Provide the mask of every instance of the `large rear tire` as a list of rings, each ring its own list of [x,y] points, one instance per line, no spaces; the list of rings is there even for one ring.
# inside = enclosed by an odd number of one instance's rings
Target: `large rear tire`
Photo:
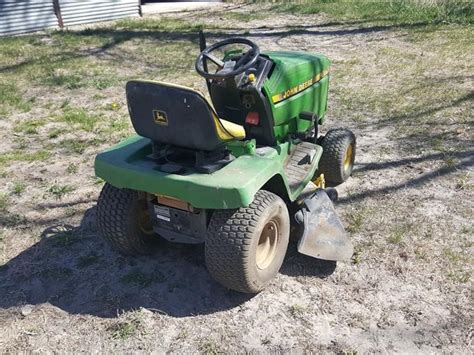
[[[103,188],[99,197],[97,207],[97,222],[99,231],[105,240],[115,249],[121,253],[126,255],[149,254],[154,240],[154,236],[152,224],[149,216],[146,199],[146,194],[138,191],[127,189],[120,189],[106,183]]]
[[[318,173],[319,174],[323,173],[326,181],[332,185],[338,185],[346,181],[352,173],[356,151],[356,139],[354,133],[347,129],[340,128],[329,130],[323,138],[321,144],[323,148],[323,153],[319,164]]]
[[[214,279],[229,289],[246,293],[257,293],[264,289],[277,274],[283,262],[288,245],[290,230],[290,221],[287,207],[284,201],[278,196],[268,191],[259,190],[250,206],[231,210],[216,210],[212,215],[208,230],[208,234],[205,245],[205,256],[207,268]]]

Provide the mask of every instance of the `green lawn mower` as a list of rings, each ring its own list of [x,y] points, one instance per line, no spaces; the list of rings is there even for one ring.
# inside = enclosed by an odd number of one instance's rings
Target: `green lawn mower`
[[[327,107],[330,62],[325,56],[300,52],[278,51],[261,52],[255,42],[242,38],[229,38],[207,47],[202,33],[200,39],[201,51],[195,63],[196,72],[206,79],[212,104],[199,92],[183,86],[144,80],[134,80],[127,83],[126,93],[131,121],[137,134],[99,154],[95,161],[95,174],[106,182],[98,200],[97,219],[100,233],[118,251],[125,254],[139,254],[151,251],[151,244],[159,238],[180,243],[204,243],[206,265],[212,277],[227,288],[246,293],[256,293],[265,288],[278,272],[284,260],[290,237],[298,239],[298,252],[317,258],[328,260],[348,260],[354,251],[333,206],[338,192],[325,186],[325,181],[334,186],[345,181],[352,173],[356,144],[354,133],[345,129],[330,130],[323,136],[317,132],[324,120]]]

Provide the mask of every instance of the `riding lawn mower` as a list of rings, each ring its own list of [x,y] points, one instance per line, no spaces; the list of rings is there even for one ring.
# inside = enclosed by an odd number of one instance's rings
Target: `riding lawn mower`
[[[246,293],[257,293],[264,289],[277,274],[283,262],[290,238],[297,240],[297,248],[300,253],[324,260],[347,260],[352,256],[353,247],[334,209],[333,203],[337,198],[337,191],[324,185],[335,186],[344,182],[352,174],[356,145],[354,133],[346,129],[332,129],[322,136],[319,131],[327,110],[330,62],[325,56],[301,52],[279,51],[261,52],[256,43],[244,38],[230,38],[208,46],[201,32],[200,37],[201,51],[195,63],[196,73],[205,78],[212,104],[200,93],[188,87],[146,80],[131,80],[126,85],[126,94],[131,121],[137,134],[97,155],[95,162],[95,174],[106,182],[98,200],[97,219],[100,233],[118,251],[125,254],[145,254],[151,251],[153,242],[160,238],[179,243],[204,244],[206,266],[212,277],[227,288]]]

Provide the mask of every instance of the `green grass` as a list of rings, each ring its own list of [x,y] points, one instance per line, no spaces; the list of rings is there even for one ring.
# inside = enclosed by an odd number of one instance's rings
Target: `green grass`
[[[18,123],[14,128],[14,132],[27,134],[29,135],[38,133],[38,128],[42,126],[47,122],[46,119],[33,119],[29,120],[23,120]]]
[[[83,79],[83,75],[63,73],[56,73],[52,72],[43,79],[43,84],[47,86],[62,86],[68,89],[75,89],[80,88],[85,86]]]
[[[117,29],[135,30],[160,31],[177,31],[196,32],[204,28],[204,26],[204,24],[197,22],[190,22],[185,20],[168,17],[162,17],[160,18],[153,18],[131,19],[126,19],[120,20],[115,23],[113,27]],[[208,29],[211,28],[206,24],[205,28]]]
[[[379,23],[407,24],[424,23],[422,24],[447,23],[455,23],[468,24],[474,22],[473,3],[468,1],[460,0],[449,0],[439,1],[427,0],[392,0],[382,1],[360,0],[308,0],[306,1],[276,1],[280,4],[273,6],[273,11],[307,14],[316,14],[323,13],[330,16],[332,20],[345,21],[363,21]],[[252,2],[267,2],[258,0]]]
[[[25,182],[21,181],[15,181],[12,188],[12,194],[16,195],[20,195],[25,191],[27,186]]]
[[[0,192],[0,211],[6,211],[8,206],[9,201],[9,197],[6,193]]]
[[[47,192],[58,200],[60,200],[65,196],[71,192],[75,190],[75,188],[69,185],[62,185],[54,184],[48,188]]]
[[[25,100],[20,90],[15,84],[11,83],[4,83],[0,82],[0,115],[5,115],[9,113],[11,108],[21,110],[19,111],[27,112],[31,110],[32,106],[34,100]]]
[[[12,162],[23,161],[27,162],[42,161],[46,160],[51,156],[51,152],[44,150],[39,150],[35,152],[29,152],[17,151],[0,154],[0,164],[7,164]]]
[[[137,333],[137,324],[133,322],[119,322],[108,328],[109,332],[111,332],[112,338],[121,340],[125,340],[131,337]]]
[[[73,108],[67,107],[65,110],[63,115],[59,117],[59,120],[63,121],[67,123],[78,125],[82,129],[89,132],[93,130],[97,121],[99,120],[98,116],[90,114],[89,112],[82,108]]]
[[[66,171],[69,174],[73,174],[77,173],[78,169],[78,165],[74,163],[71,163],[67,166]]]
[[[100,140],[96,139],[77,139],[72,138],[74,139],[65,139],[59,142],[58,146],[66,150],[70,153],[81,154],[84,152],[87,147],[93,146],[98,144]]]

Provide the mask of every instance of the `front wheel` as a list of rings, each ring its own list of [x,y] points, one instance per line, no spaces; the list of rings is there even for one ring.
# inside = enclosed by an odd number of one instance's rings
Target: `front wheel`
[[[285,203],[279,196],[264,190],[259,190],[250,206],[231,210],[218,210],[214,211],[209,225],[208,234],[205,245],[205,255],[207,268],[214,279],[226,287],[238,291],[248,293],[257,293],[264,289],[277,274],[283,262],[289,242],[290,226],[289,214]]]
[[[319,165],[318,172],[319,174],[324,173],[326,181],[333,185],[338,185],[346,181],[352,173],[356,151],[356,139],[354,134],[350,130],[341,128],[329,130],[322,140],[321,144],[323,148],[323,153]]]

